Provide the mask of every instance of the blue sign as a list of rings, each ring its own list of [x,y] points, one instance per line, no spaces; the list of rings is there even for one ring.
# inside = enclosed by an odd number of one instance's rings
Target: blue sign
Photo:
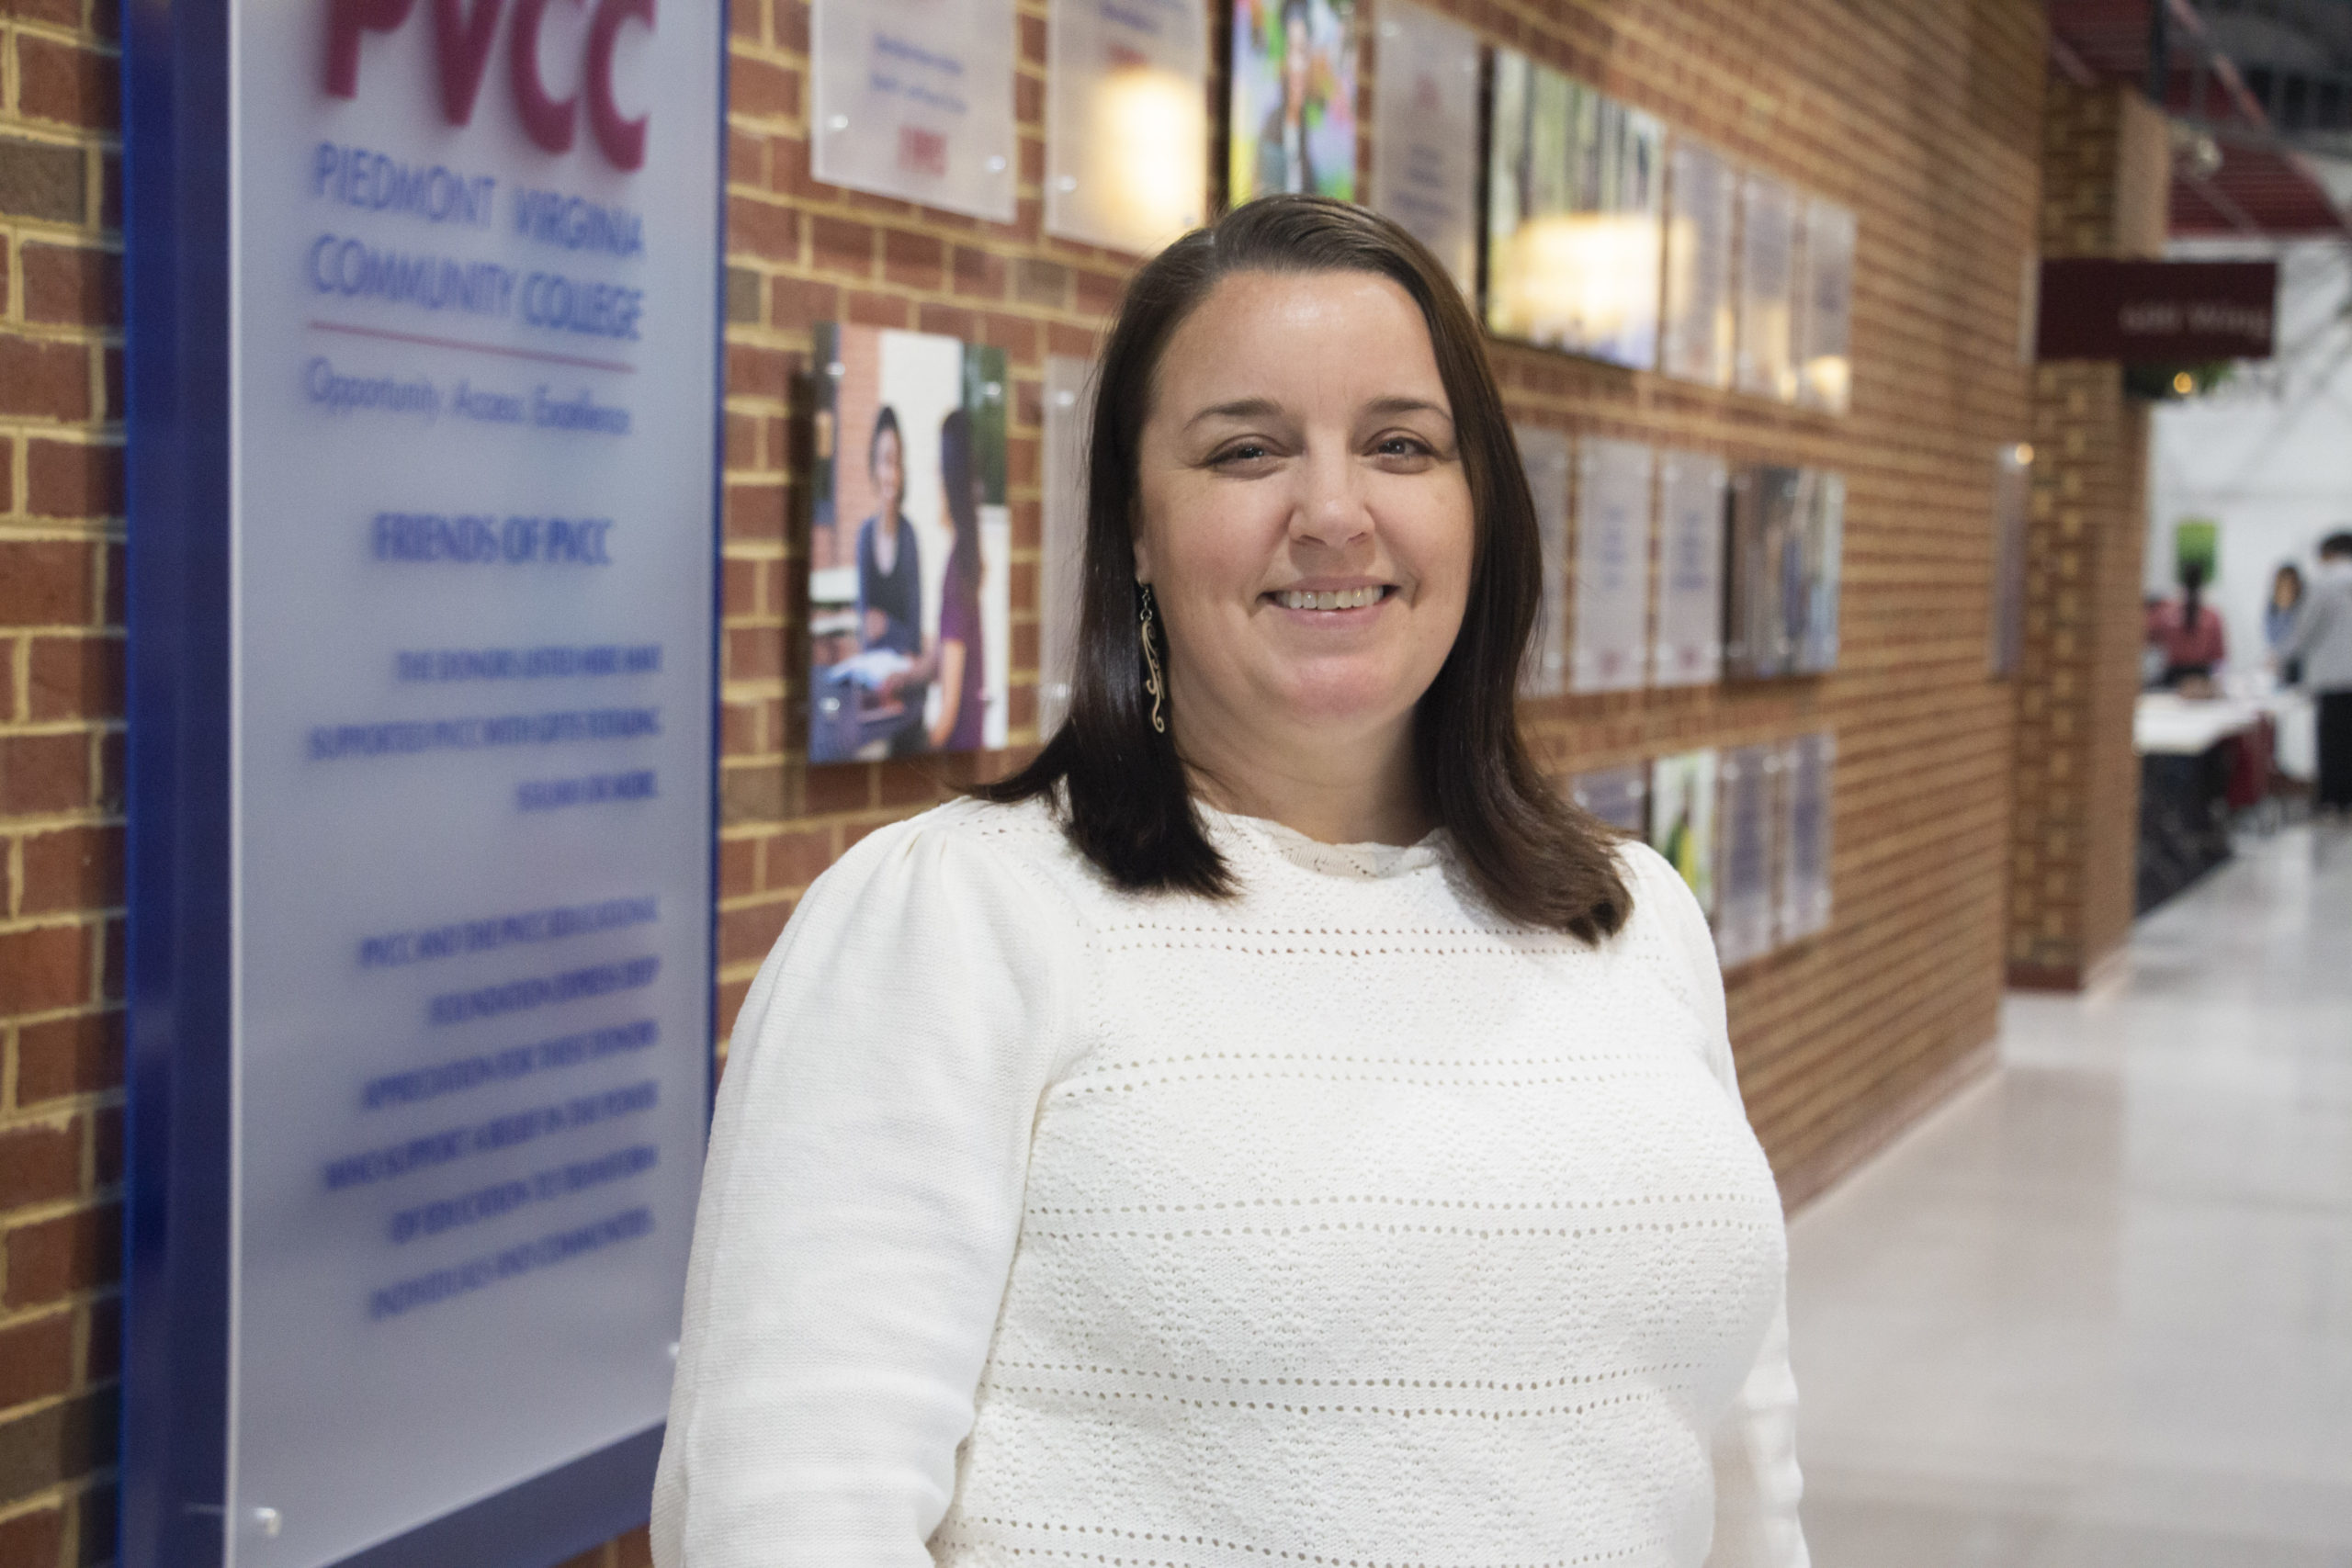
[[[644,1518],[666,1404],[709,1097],[723,9],[642,0],[134,4],[126,37],[130,524],[130,1174],[123,1539],[125,1563],[288,1568],[555,1562]]]

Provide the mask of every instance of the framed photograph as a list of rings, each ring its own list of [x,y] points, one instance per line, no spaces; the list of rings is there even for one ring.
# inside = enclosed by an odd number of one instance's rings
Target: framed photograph
[[[1206,79],[1208,49],[1205,0],[1159,0],[1142,6],[1117,0],[1052,0],[1049,7],[1045,226],[1051,234],[1118,250],[1148,254],[1204,221],[1208,176]]]
[[[1014,7],[1012,0],[812,0],[809,66],[812,174],[820,181],[1001,222],[1015,217]]]
[[[1037,574],[1038,661],[1038,732],[1042,740],[1057,729],[1069,712],[1080,612],[1087,503],[1086,449],[1092,419],[1093,364],[1073,356],[1047,355],[1044,365],[1043,465],[1040,558]]]
[[[1577,693],[1638,689],[1647,671],[1651,504],[1654,453],[1648,446],[1619,440],[1587,437],[1579,444],[1571,686]]]
[[[1703,911],[1713,918],[1715,907],[1715,822],[1718,758],[1713,749],[1664,755],[1652,761],[1647,841],[1677,869],[1690,887]]]
[[[1733,480],[1729,522],[1724,660],[1724,672],[1739,678],[1772,678],[1792,672],[1793,660],[1789,606],[1804,599],[1804,472],[1790,466],[1758,465],[1743,468]]]
[[[1664,209],[1664,123],[1513,50],[1496,51],[1487,185],[1487,320],[1496,334],[1646,370],[1657,365]]]
[[[1660,457],[1657,609],[1651,679],[1658,687],[1705,684],[1720,680],[1723,663],[1724,532],[1728,486],[1727,468],[1721,457],[1682,451],[1666,451]]]
[[[1235,207],[1257,196],[1281,192],[1317,194],[1352,202],[1357,197],[1357,98],[1360,58],[1359,9],[1354,0],[1233,0],[1230,61],[1228,198]]]
[[[1482,48],[1476,32],[1408,0],[1390,0],[1380,7],[1375,56],[1374,156],[1371,205],[1415,235],[1443,263],[1465,295],[1474,297],[1476,280],[1478,122]]]
[[[1777,914],[1778,940],[1784,943],[1818,933],[1828,926],[1832,911],[1831,861],[1833,779],[1836,742],[1834,734],[1821,731],[1786,742],[1781,749],[1779,784],[1781,848]]]
[[[1717,151],[1685,136],[1677,135],[1669,147],[1662,331],[1658,368],[1669,376],[1720,389],[1731,386],[1736,344],[1733,276],[1736,171]]]
[[[1843,530],[1846,488],[1842,474],[1804,469],[1799,499],[1801,586],[1783,602],[1792,671],[1803,674],[1825,673],[1837,668],[1839,651]]]
[[[1765,175],[1749,171],[1738,179],[1740,254],[1735,388],[1741,392],[1792,402],[1797,391],[1794,333],[1796,275],[1796,198],[1788,186]]]
[[[1005,498],[1006,370],[1003,351],[933,334],[824,322],[814,331],[819,385],[811,537],[809,761],[816,763],[1001,748],[1007,735],[1011,530]]]
[[[1773,874],[1778,818],[1774,810],[1774,787],[1780,769],[1780,747],[1761,745],[1731,749],[1723,754],[1718,773],[1720,863],[1714,931],[1719,959],[1726,969],[1763,955],[1772,945],[1775,908]]]
[[[1638,839],[1646,837],[1648,826],[1649,768],[1641,762],[1574,775],[1570,782],[1571,797],[1577,805],[1608,825]]]
[[[1568,613],[1569,517],[1572,451],[1570,438],[1560,431],[1520,424],[1512,430],[1534,502],[1542,548],[1543,576],[1539,621],[1521,682],[1523,696],[1555,696],[1568,690]]]
[[[1801,406],[1834,414],[1847,413],[1850,400],[1850,339],[1857,223],[1854,212],[1825,199],[1814,198],[1806,203],[1804,227],[1802,276],[1796,328],[1797,401]]]

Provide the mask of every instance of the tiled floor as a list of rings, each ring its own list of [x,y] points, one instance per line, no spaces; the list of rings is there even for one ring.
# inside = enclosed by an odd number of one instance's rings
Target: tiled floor
[[[2239,860],[2140,924],[2123,984],[2092,998],[2013,996],[2005,1012],[2002,1068],[1797,1218],[1792,1228],[1792,1310],[1814,1563],[1832,1568],[2352,1568],[2352,830],[2296,829],[2245,845]]]

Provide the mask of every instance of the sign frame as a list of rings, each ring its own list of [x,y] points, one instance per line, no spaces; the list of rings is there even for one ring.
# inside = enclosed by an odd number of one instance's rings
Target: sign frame
[[[234,7],[134,0],[125,6],[121,44],[127,515],[125,790],[128,849],[125,987],[128,1016],[119,1551],[125,1568],[173,1568],[230,1560],[229,1485],[233,1402],[235,1078],[235,608],[237,185]],[[335,1568],[415,1568],[493,1559],[523,1568],[559,1562],[644,1522],[665,1427],[659,1423],[341,1559]],[[718,693],[724,423],[714,412],[709,470],[709,744],[699,782],[708,818],[705,886],[717,892]],[[715,144],[711,294],[713,411],[723,405],[729,0],[720,0],[709,133]],[[716,897],[686,915],[706,962],[697,990],[705,1138],[718,1069],[709,960],[716,954]]]

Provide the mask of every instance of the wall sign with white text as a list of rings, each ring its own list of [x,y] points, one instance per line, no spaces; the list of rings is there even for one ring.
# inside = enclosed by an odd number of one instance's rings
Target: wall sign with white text
[[[288,1568],[559,1560],[642,1518],[665,1409],[708,1106],[721,12],[649,0],[239,3],[223,7],[132,6],[127,40],[130,314],[132,1203],[124,1562]]]

